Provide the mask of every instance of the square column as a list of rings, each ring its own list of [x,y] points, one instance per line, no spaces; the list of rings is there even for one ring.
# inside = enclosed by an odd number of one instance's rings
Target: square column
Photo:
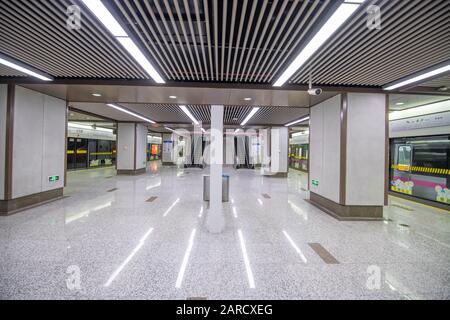
[[[387,164],[387,128],[388,122],[386,94],[343,93],[327,100],[311,108],[310,133],[310,201],[317,206],[339,219],[344,220],[377,220],[383,218],[383,206],[386,200],[387,190],[386,168]]]
[[[222,209],[222,184],[223,150],[223,112],[224,108],[223,105],[211,105],[211,136],[209,149],[210,155],[209,159],[210,161],[210,206],[206,218],[206,228],[212,233],[219,233],[223,231],[225,227],[225,220]]]
[[[146,159],[147,137],[147,128],[145,125],[137,123],[117,123],[117,175],[133,175],[142,174],[146,172],[147,163]]]
[[[63,189],[65,181],[65,155],[67,111],[66,101],[18,86],[1,84],[0,90],[0,214],[9,214],[63,197]]]

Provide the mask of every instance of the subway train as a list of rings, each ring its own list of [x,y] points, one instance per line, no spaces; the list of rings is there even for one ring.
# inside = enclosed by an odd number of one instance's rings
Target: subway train
[[[410,195],[419,198],[433,201],[450,205],[450,135],[441,135],[437,136],[397,138],[390,139],[390,190],[394,192]]]

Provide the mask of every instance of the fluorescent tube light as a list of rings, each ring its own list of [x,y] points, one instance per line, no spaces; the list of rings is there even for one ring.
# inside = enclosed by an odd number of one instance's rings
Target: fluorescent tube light
[[[254,115],[260,108],[258,107],[254,107],[244,120],[241,124],[241,126],[244,126]]]
[[[422,73],[416,76],[410,77],[408,77],[410,78],[392,85],[389,85],[383,88],[384,90],[388,90],[388,91],[396,89],[424,80],[446,72],[450,71],[450,63],[448,64],[437,68],[433,70]]]
[[[5,59],[5,57],[0,57],[0,63],[7,66],[11,68],[27,74],[34,77],[44,81],[53,81],[53,78],[38,73],[27,68],[21,66],[9,60]]]
[[[310,119],[310,116],[305,116],[307,117],[304,117],[292,122],[285,125],[287,127],[292,126],[292,125],[306,121]]]
[[[113,129],[106,128],[100,127],[96,127],[95,130],[104,132],[113,133]]]
[[[359,7],[362,2],[355,3],[355,1],[350,2],[343,2],[338,8],[314,36],[311,40],[302,50],[292,63],[288,67],[276,81],[273,86],[280,87],[301,67],[310,59],[313,55],[344,23]]]
[[[75,123],[68,123],[68,127],[80,129],[90,130],[94,130],[93,129],[92,127],[88,125],[84,125]]]
[[[85,6],[89,8],[89,9],[97,18],[109,31],[114,37],[128,37],[128,35],[118,22],[100,0],[82,0]]]
[[[198,120],[196,120],[189,110],[187,108],[185,105],[181,105],[179,106],[186,115],[192,120],[194,124],[198,125],[199,124]]]
[[[99,127],[95,127],[95,129],[93,126],[80,124],[76,123],[68,123],[68,127],[79,129],[90,130],[102,131],[103,132],[113,133],[113,129]]]
[[[175,132],[175,130],[171,128],[167,127],[163,127],[166,129],[170,131]]]
[[[166,83],[159,74],[137,46],[136,45],[131,38],[127,37],[120,37],[116,39],[122,44],[122,45],[130,54],[141,66],[146,71],[149,76],[151,76],[156,83]]]
[[[164,79],[160,75],[133,41],[115,18],[102,2],[101,0],[81,0],[84,4],[121,44],[136,61],[156,83],[165,83]]]
[[[204,133],[206,133],[206,130],[203,128],[201,128],[201,131]]]
[[[107,104],[107,106],[111,107],[118,110],[133,116],[145,121],[153,124],[157,122],[142,116],[138,114],[123,108],[117,105],[113,104]]]

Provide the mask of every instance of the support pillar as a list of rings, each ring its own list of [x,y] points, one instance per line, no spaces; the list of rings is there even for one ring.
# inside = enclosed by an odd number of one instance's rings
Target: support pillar
[[[147,137],[147,128],[145,125],[137,123],[117,123],[117,175],[134,175],[146,173],[147,163],[146,159]]]
[[[387,125],[386,98],[385,94],[343,93],[327,100],[311,108],[310,133],[310,201],[328,213],[341,220],[377,220],[382,219],[385,200],[386,168]]]
[[[11,214],[34,206],[61,198],[65,181],[65,151],[66,113],[66,101],[31,90],[19,86],[0,84],[0,214]]]
[[[211,137],[209,150],[210,154],[210,201],[209,205],[210,205],[206,218],[206,228],[212,233],[221,233],[225,228],[225,219],[223,214],[222,199],[222,178],[223,156],[223,112],[224,108],[223,105],[211,105]]]

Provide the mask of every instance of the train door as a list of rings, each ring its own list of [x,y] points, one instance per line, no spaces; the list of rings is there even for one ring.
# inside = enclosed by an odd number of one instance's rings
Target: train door
[[[76,139],[74,138],[68,138],[67,145],[67,169],[70,170],[76,169]]]
[[[87,168],[88,160],[88,148],[87,139],[76,138],[76,163],[75,168],[79,169],[80,168]]]

